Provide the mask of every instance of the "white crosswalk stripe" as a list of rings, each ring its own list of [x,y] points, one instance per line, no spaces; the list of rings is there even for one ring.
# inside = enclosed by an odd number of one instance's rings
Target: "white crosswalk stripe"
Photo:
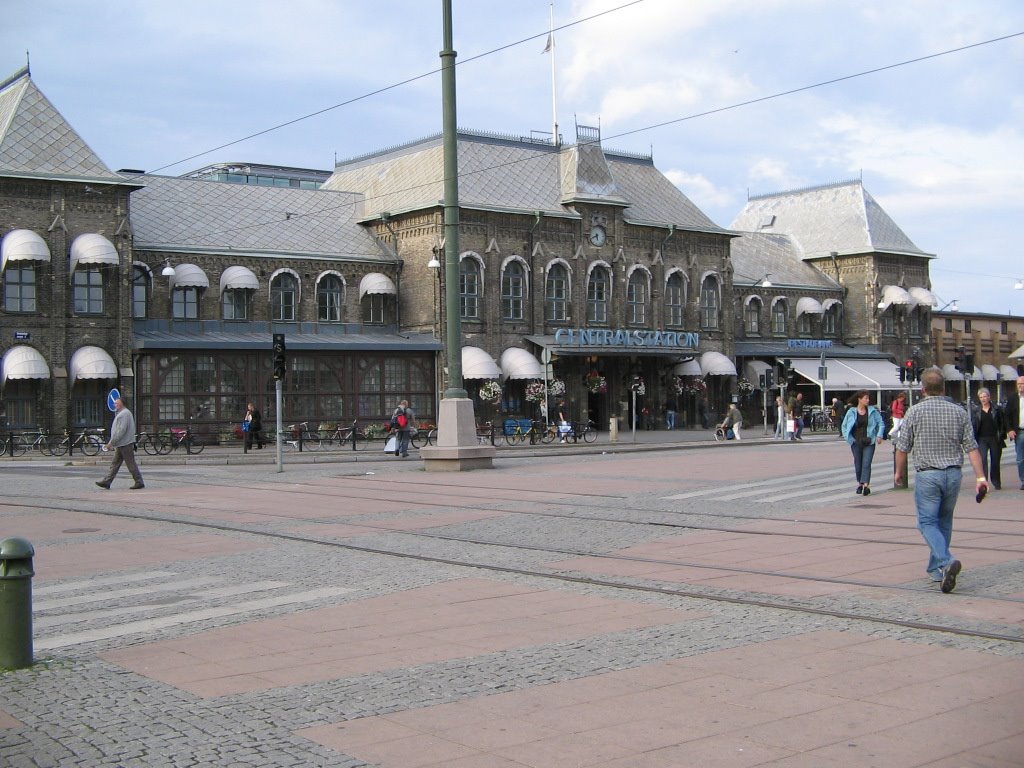
[[[681,500],[706,497],[724,501],[728,500],[745,499],[768,502],[791,497],[796,498],[806,495],[834,489],[839,485],[843,477],[852,474],[852,469],[844,468],[770,478],[747,483],[732,484],[726,489],[717,486],[661,497],[667,500]]]
[[[352,592],[350,588],[336,587],[304,590],[286,582],[272,581],[229,583],[221,577],[201,577],[183,578],[178,574],[166,571],[151,571],[114,577],[89,578],[52,585],[42,585],[34,591],[37,598],[34,605],[35,650],[46,651],[133,634],[143,634],[212,619],[259,613],[271,608],[314,602]],[[86,622],[101,625],[90,629],[75,629]],[[247,600],[224,600],[240,596],[253,596]],[[109,589],[114,585],[132,585],[119,589]]]

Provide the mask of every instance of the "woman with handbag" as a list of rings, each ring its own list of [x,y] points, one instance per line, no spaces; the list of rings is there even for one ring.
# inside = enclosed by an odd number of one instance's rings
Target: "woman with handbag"
[[[242,427],[244,434],[244,450],[247,452],[251,450],[254,439],[259,449],[264,448],[265,438],[262,431],[262,423],[260,411],[256,409],[253,403],[249,402],[247,405],[247,410],[242,422]]]
[[[870,404],[870,392],[861,389],[848,400],[849,407],[844,417],[841,429],[841,434],[851,447],[856,477],[858,484],[856,493],[866,496],[870,494],[871,467],[876,445],[882,442],[885,430],[885,421],[878,409]]]

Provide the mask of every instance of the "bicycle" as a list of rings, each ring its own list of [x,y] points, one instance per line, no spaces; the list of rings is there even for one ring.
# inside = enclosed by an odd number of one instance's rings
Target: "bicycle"
[[[150,455],[161,455],[169,453],[173,450],[171,440],[166,434],[156,433],[144,433],[137,434],[136,442],[137,450],[143,450]]]
[[[289,444],[293,448],[310,450],[315,451],[320,449],[322,445],[322,440],[318,432],[310,431],[307,421],[296,424],[288,425],[287,430],[291,437],[284,436],[284,443]]]
[[[353,420],[352,425],[346,428],[338,424],[334,431],[328,433],[322,440],[323,443],[330,443],[337,441],[340,449],[347,444],[351,444],[353,450],[363,450],[368,447],[369,439],[363,430],[359,429],[357,425],[357,420]]]
[[[51,445],[51,441],[47,432],[43,430],[38,430],[40,431],[12,436],[10,451],[12,456],[22,456],[29,450],[33,449],[38,450],[40,454],[49,455],[53,456]]]
[[[437,432],[436,426],[428,429],[417,429],[410,439],[412,445],[417,449],[427,446],[432,446],[436,442]]]
[[[532,422],[530,426],[524,432],[521,422],[516,421],[506,422],[504,429],[504,437],[507,445],[511,446],[518,443],[524,443],[528,437],[531,445],[536,444],[540,438],[540,431],[538,427],[538,422]]]
[[[175,428],[171,427],[170,449],[168,453],[177,450],[180,446],[184,445],[187,454],[192,455],[202,453],[206,445],[198,442],[191,431],[190,427],[180,428]]]
[[[55,456],[62,456],[66,454],[73,454],[76,447],[86,456],[93,456],[100,452],[103,442],[99,434],[84,429],[74,440],[69,429],[65,429],[63,438],[50,444],[50,451]]]

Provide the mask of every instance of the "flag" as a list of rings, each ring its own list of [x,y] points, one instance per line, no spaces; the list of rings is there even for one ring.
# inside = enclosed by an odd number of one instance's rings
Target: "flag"
[[[542,52],[543,53],[550,53],[554,46],[553,36],[550,32],[547,38],[546,45]]]

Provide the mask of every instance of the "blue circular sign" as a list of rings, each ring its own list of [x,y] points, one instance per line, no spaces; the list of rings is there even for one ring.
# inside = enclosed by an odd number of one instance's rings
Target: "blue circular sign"
[[[115,404],[114,401],[121,398],[121,394],[117,388],[113,388],[108,392],[107,401],[107,405],[108,409],[112,412],[116,412]]]

